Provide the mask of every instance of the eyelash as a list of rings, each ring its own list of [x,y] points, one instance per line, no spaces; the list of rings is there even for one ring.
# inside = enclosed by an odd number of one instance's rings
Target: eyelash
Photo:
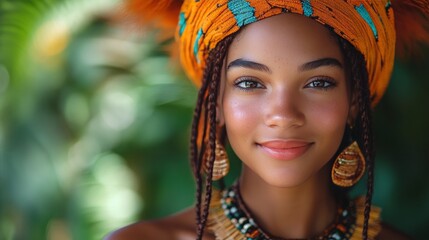
[[[249,78],[241,78],[243,79],[238,79],[234,84],[234,86],[241,90],[246,91],[251,91],[258,88],[262,89],[265,88],[261,83],[256,80]],[[245,83],[254,85],[252,86],[239,86],[242,84],[247,84]]]
[[[234,84],[234,86],[241,90],[246,91],[251,91],[255,89],[263,89],[266,87],[259,82],[258,81],[251,78],[241,78],[243,79],[238,79]],[[336,86],[336,82],[332,79],[328,78],[320,77],[311,81],[303,87],[306,88],[311,88],[320,89],[326,91]],[[239,86],[242,84],[251,84],[254,86]],[[314,86],[315,83],[322,84],[322,86]]]
[[[313,80],[309,83],[305,85],[305,88],[314,88],[318,89],[325,90],[325,91],[336,86],[336,82],[332,79],[328,78],[315,78],[317,79]],[[313,85],[316,83],[323,84],[322,86],[309,86],[313,84]]]

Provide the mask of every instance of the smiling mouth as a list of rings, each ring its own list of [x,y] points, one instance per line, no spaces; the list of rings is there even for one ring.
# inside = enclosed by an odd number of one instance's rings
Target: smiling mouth
[[[289,161],[297,158],[301,156],[312,146],[313,142],[299,141],[292,141],[277,140],[273,141],[269,141],[257,144],[264,153],[270,157],[274,159],[285,161]]]

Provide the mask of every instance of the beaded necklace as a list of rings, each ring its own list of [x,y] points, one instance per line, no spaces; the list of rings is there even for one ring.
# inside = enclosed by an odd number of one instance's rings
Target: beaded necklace
[[[252,215],[242,199],[238,186],[238,183],[221,192],[216,190],[213,193],[213,198],[210,209],[209,222],[208,226],[215,234],[217,240],[230,239],[239,240],[243,239],[248,240],[277,240],[280,238],[274,238],[259,226],[257,222],[251,217]],[[336,219],[320,236],[316,236],[308,239],[326,240],[325,239],[333,240],[354,239],[361,234],[362,226],[356,223],[361,220],[359,216],[363,209],[361,205],[362,200],[359,199],[355,201],[343,200],[337,210]],[[379,221],[379,208],[373,208],[375,211],[371,213],[369,237],[376,236],[380,230]]]

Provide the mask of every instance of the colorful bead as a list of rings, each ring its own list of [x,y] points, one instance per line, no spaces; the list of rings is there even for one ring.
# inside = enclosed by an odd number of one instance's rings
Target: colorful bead
[[[241,209],[237,197],[234,187],[229,189],[224,191],[221,203],[225,216],[227,216],[239,232],[243,233],[244,239],[251,240],[269,240],[270,238],[266,237],[251,217],[247,215],[245,211]],[[325,234],[317,239],[327,239],[338,240],[349,239],[352,235],[355,229],[356,213],[356,209],[354,202],[346,201],[344,202],[348,204],[338,208],[337,223],[331,228],[326,230]]]

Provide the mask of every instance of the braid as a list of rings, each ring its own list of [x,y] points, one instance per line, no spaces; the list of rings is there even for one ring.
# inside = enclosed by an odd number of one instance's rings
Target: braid
[[[364,218],[363,236],[367,239],[368,225],[368,221],[369,221],[373,190],[374,180],[374,159],[373,138],[371,126],[371,115],[370,96],[368,84],[368,81],[362,81],[361,90],[361,94],[359,97],[358,103],[360,107],[361,116],[360,118],[362,130],[361,131],[361,142],[363,143],[368,171],[367,187],[367,191],[365,203]],[[366,77],[368,80],[366,68],[361,72],[363,73],[362,77]]]
[[[197,240],[202,239],[208,216],[212,189],[212,175],[215,156],[217,126],[216,123],[216,107],[220,84],[222,64],[227,52],[228,48],[234,37],[235,36],[228,36],[215,47],[210,53],[207,59],[207,65],[204,72],[203,79],[203,83],[199,92],[196,107],[194,112],[191,136],[191,147],[190,152],[191,164],[196,181],[197,188],[196,197],[196,206]],[[368,76],[363,55],[354,48],[350,43],[340,38],[340,44],[345,58],[348,62],[351,84],[351,89],[355,96],[359,108],[355,126],[352,134],[357,137],[358,144],[362,145],[368,171],[367,191],[364,214],[363,239],[368,239],[368,225],[370,213],[373,189],[374,177],[374,158],[373,139],[371,125],[371,113],[370,96],[368,80]],[[204,203],[202,204],[203,175],[201,172],[201,168],[204,161],[203,157],[207,147],[210,151],[207,164],[208,172],[205,178],[205,194]],[[199,139],[199,130],[202,112],[204,118],[202,137]],[[204,142],[208,133],[208,143]]]
[[[357,95],[355,97],[358,107],[358,117],[355,122],[355,126],[351,135],[356,137],[359,145],[363,147],[363,154],[366,160],[366,164],[368,171],[367,189],[364,214],[364,222],[362,235],[363,239],[368,239],[368,225],[370,213],[374,181],[374,153],[373,138],[371,124],[371,110],[370,95],[368,79],[368,74],[365,63],[364,56],[359,52],[348,42],[340,37],[340,43],[344,57],[348,63],[348,71],[352,93]]]
[[[195,160],[196,161],[195,166],[196,164],[195,174],[197,181],[197,188],[196,195],[197,201],[196,206],[198,206],[198,208],[196,208],[197,219],[196,220],[197,222],[201,222],[201,207],[202,191],[202,187],[203,177],[201,173],[202,166],[203,162],[204,153],[207,147],[205,141],[204,143],[204,139],[206,139],[207,131],[208,123],[207,125],[208,120],[207,111],[204,111],[203,133],[201,138],[202,140],[200,150]],[[208,102],[206,101],[204,104],[204,109],[207,109]]]
[[[208,86],[208,81],[203,81],[202,85],[198,93],[197,101],[196,106],[194,112],[192,125],[191,130],[190,153],[191,166],[193,171],[193,173],[196,179],[196,206],[200,206],[201,196],[202,181],[202,177],[199,171],[201,167],[198,159],[201,159],[201,153],[202,152],[198,153],[198,148],[197,141],[199,133],[199,124],[204,102],[204,96]],[[196,221],[200,223],[200,207],[196,207]],[[206,131],[204,127],[203,132],[203,140],[205,137],[205,133]],[[206,118],[203,119],[206,121]]]
[[[212,180],[213,164],[214,164],[215,154],[216,129],[216,108],[218,84],[220,82],[214,79],[218,76],[216,70],[213,71],[212,80],[209,90],[210,92],[208,99],[208,103],[209,125],[210,125],[209,132],[209,137],[208,141],[209,145],[210,153],[208,165],[208,172],[206,178],[205,187],[205,197],[201,219],[201,220],[197,234],[198,236],[202,236],[206,223],[208,215],[208,211],[211,198],[212,184],[211,185]]]
[[[200,90],[197,101],[197,106],[194,113],[194,117],[192,126],[191,149],[191,163],[197,183],[196,204],[197,239],[202,239],[209,212],[209,207],[211,199],[212,185],[212,175],[215,156],[217,126],[216,121],[216,108],[222,70],[222,65],[229,46],[233,39],[233,36],[229,36],[219,43],[216,48],[211,51],[207,60],[207,66],[204,72],[203,79],[203,86]],[[202,202],[203,177],[201,172],[201,168],[204,161],[203,156],[207,146],[210,151],[209,160],[207,164],[208,168],[208,172],[205,181],[205,192],[204,205]],[[203,135],[200,140],[201,147],[198,153],[198,129],[201,119],[200,117],[202,112],[204,112],[204,118]],[[208,144],[204,143],[208,128]]]

